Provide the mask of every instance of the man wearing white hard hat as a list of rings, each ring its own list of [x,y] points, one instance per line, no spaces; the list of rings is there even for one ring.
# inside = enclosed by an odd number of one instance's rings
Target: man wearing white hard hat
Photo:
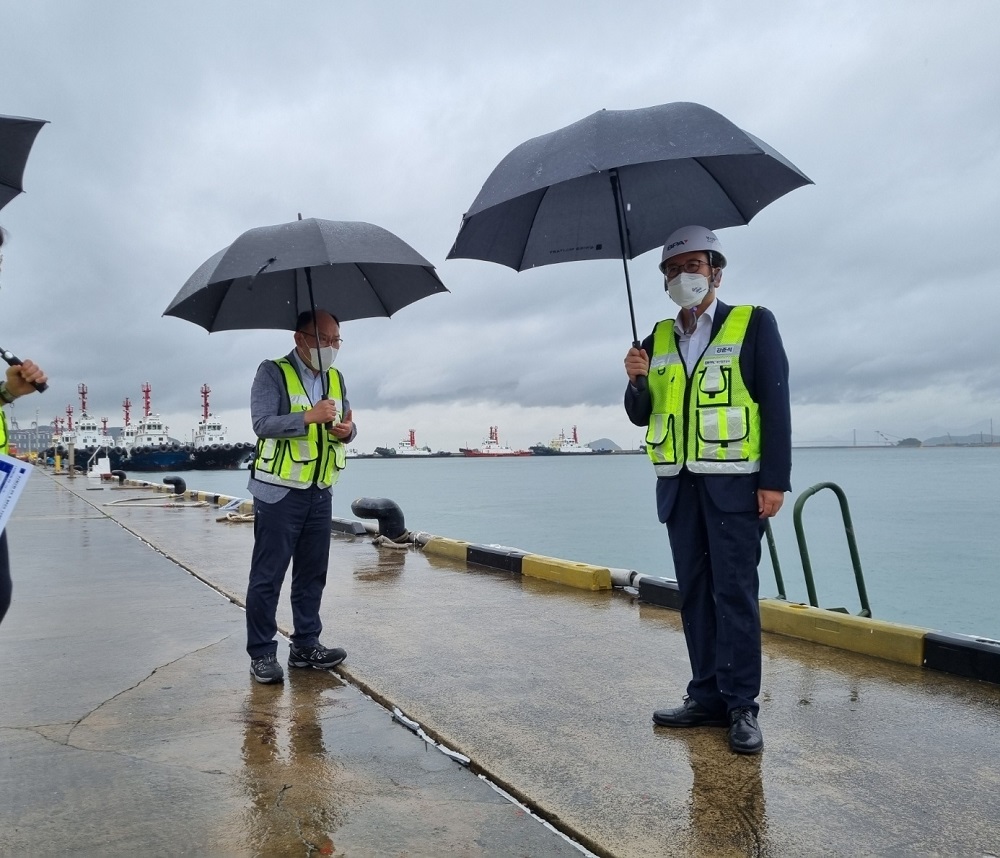
[[[681,611],[692,674],[682,706],[654,711],[654,724],[669,727],[728,726],[729,747],[737,753],[758,754],[764,745],[758,722],[761,664],[758,566],[766,521],[780,510],[785,492],[790,491],[791,433],[787,359],[773,314],[763,307],[727,305],[715,298],[727,263],[716,235],[705,227],[687,226],[672,233],[664,245],[660,266],[669,298],[680,307],[677,317],[659,322],[638,349],[630,348],[624,363],[630,381],[625,394],[625,410],[633,424],[647,427],[646,450],[655,470],[658,518],[667,527],[681,603]]]

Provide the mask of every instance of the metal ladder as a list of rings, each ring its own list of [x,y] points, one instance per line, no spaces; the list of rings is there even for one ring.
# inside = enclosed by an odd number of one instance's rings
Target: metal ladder
[[[835,493],[839,501],[861,606],[858,616],[865,617],[872,617],[846,495],[839,486],[831,482],[821,482],[803,492],[795,502],[793,513],[793,519],[810,605],[814,607],[819,607],[811,564],[802,523],[802,510],[807,499],[823,489],[830,489]],[[769,521],[765,530],[769,551],[778,589],[778,598],[787,601],[786,595],[775,543]],[[840,607],[827,610],[843,613],[850,613],[847,608]]]

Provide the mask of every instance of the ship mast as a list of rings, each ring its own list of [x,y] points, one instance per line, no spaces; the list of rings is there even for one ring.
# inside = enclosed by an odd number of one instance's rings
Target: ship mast
[[[211,391],[210,386],[206,383],[201,386],[200,391],[202,395],[203,403],[203,419],[206,423],[210,415],[209,406],[209,395]]]
[[[151,413],[151,386],[149,382],[144,382],[141,387],[141,390],[143,394],[143,417],[149,417]]]
[[[124,414],[124,426],[130,426],[130,414],[131,404],[130,400],[127,396],[123,401],[122,405]]]
[[[81,416],[87,413],[87,397],[88,389],[85,383],[80,383],[78,386],[78,392],[80,397],[81,409]]]
[[[67,419],[67,432],[72,432],[73,428],[73,424],[72,415],[74,410],[72,405],[67,405],[66,409]]]

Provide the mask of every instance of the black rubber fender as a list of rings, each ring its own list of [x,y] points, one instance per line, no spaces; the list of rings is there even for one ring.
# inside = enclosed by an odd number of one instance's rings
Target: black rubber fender
[[[362,518],[377,519],[379,528],[379,534],[393,541],[397,541],[407,533],[402,512],[399,506],[392,500],[385,498],[358,498],[352,502],[351,509],[354,514]]]
[[[119,470],[111,470],[111,476],[117,478],[119,485],[122,485],[127,476],[125,471]]]

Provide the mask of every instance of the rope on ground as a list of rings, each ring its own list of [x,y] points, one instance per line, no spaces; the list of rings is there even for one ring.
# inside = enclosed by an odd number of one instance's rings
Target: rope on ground
[[[196,508],[205,507],[209,505],[207,501],[197,501],[193,502],[184,500],[163,502],[141,498],[125,498],[117,501],[107,502],[102,506],[110,506],[128,503],[132,506],[139,507],[178,508],[178,507],[191,508]]]
[[[215,521],[226,523],[245,523],[254,521],[254,513],[248,513],[244,514],[242,513],[229,512],[224,516],[218,517]]]
[[[378,535],[373,539],[373,543],[377,546],[403,550],[407,550],[412,539],[411,535],[407,530],[395,540],[393,540],[384,535]]]

